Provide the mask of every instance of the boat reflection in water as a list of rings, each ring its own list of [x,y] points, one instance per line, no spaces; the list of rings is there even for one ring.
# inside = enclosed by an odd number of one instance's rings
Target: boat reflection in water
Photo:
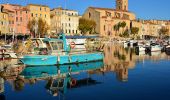
[[[93,85],[98,84],[101,82],[97,82],[89,77],[88,78],[80,79],[76,79],[72,76],[79,74],[81,72],[87,71],[87,72],[91,71],[95,71],[100,69],[104,67],[103,61],[99,61],[97,62],[84,63],[67,65],[55,66],[28,66],[23,70],[19,76],[19,79],[16,81],[15,86],[24,86],[25,82],[29,81],[33,81],[31,82],[34,83],[38,80],[47,80],[46,89],[50,91],[50,92],[53,96],[57,96],[59,92],[60,93],[66,93],[68,88],[75,88],[80,86],[87,85],[87,81],[89,86],[89,84]],[[21,84],[23,85],[18,85]]]

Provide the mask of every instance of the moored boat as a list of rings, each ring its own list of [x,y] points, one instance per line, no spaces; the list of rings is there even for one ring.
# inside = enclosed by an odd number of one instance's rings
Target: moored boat
[[[103,52],[96,52],[80,51],[72,52],[70,49],[70,45],[69,47],[66,43],[66,39],[64,34],[60,34],[58,38],[59,39],[51,39],[49,38],[43,39],[43,43],[47,45],[45,46],[48,48],[39,48],[35,50],[38,50],[34,53],[36,54],[26,55],[22,58],[21,57],[21,62],[26,65],[32,66],[39,65],[60,65],[74,63],[78,63],[87,62],[103,60],[104,57]]]

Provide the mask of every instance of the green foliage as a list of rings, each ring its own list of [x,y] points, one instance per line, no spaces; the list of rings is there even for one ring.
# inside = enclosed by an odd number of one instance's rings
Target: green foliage
[[[127,27],[126,26],[126,22],[124,21],[120,23],[120,26],[123,28]]]
[[[165,27],[162,27],[159,31],[159,35],[162,36],[167,36],[169,31],[170,30]]]
[[[79,24],[78,29],[83,33],[81,34],[86,34],[88,31],[90,34],[95,33],[94,30],[96,26],[96,25],[95,21],[91,20],[83,19],[85,18],[80,18],[79,20]]]
[[[35,30],[36,25],[37,21],[34,19],[32,19],[32,20],[28,22],[27,27],[30,31],[30,32],[34,32]]]
[[[31,32],[36,34],[36,37],[40,37],[38,36],[43,37],[47,34],[47,32],[50,28],[46,21],[40,18],[37,20],[33,19],[30,21],[29,22],[27,26],[30,31]],[[36,31],[37,29],[37,33],[35,33]]]
[[[127,29],[123,32],[122,37],[128,38],[129,37],[129,33],[128,29]]]
[[[137,27],[132,27],[131,30],[131,34],[134,36],[138,34],[139,30],[139,28]]]
[[[49,31],[49,26],[45,20],[42,20],[41,17],[38,21],[38,32],[40,35],[40,37],[45,37],[45,34],[46,36],[48,29]]]
[[[123,28],[123,32],[121,33],[124,33],[124,29],[126,26],[126,22],[122,21],[124,22],[120,22],[114,25],[113,29],[114,29],[115,32],[116,30],[116,35],[118,31],[119,33],[120,28]],[[122,34],[119,34],[119,36],[122,36]]]

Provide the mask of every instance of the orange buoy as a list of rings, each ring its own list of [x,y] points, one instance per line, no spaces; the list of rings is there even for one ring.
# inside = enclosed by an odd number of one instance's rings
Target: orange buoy
[[[75,86],[77,82],[76,79],[71,79],[71,83],[70,84],[71,86]]]
[[[70,46],[72,49],[75,48],[76,45],[75,42],[72,42],[71,41]]]

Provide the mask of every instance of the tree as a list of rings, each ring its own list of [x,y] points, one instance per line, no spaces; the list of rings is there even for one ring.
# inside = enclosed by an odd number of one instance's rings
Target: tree
[[[126,28],[126,23],[127,22],[123,21],[120,26],[123,28],[123,33],[124,31],[125,26]]]
[[[119,33],[120,27],[120,23],[116,24],[115,24],[113,28],[114,28],[114,31],[116,31],[116,36],[118,31]]]
[[[167,36],[169,31],[170,30],[165,27],[162,27],[159,31],[159,33],[160,37],[165,36]]]
[[[129,30],[127,29],[123,32],[122,37],[128,38],[129,36]]]
[[[49,30],[49,26],[46,21],[41,19],[42,18],[39,18],[38,23],[38,32],[37,32],[39,35],[39,37],[45,37],[46,34],[47,36],[47,31]]]
[[[32,19],[32,20],[28,22],[27,27],[30,31],[30,32],[35,34],[35,29],[37,21],[34,19]]]
[[[83,33],[81,34],[86,34],[88,31],[90,34],[94,33],[95,30],[94,30],[96,26],[96,22],[92,20],[89,20],[82,18],[79,19],[79,24],[78,29]]]
[[[131,30],[131,35],[132,33],[134,39],[135,35],[137,35],[139,31],[139,28],[137,27],[132,27]]]
[[[124,22],[120,22],[114,25],[114,27],[113,28],[115,32],[116,30],[116,35],[118,31],[119,33],[120,28],[123,28],[123,32],[122,33],[124,33],[124,29],[126,25],[126,22],[122,21]],[[119,35],[121,36],[122,34]]]
[[[30,32],[34,34],[34,37],[45,37],[43,36],[47,35],[47,31],[49,30],[49,26],[46,21],[40,18],[37,20],[33,19],[30,21],[29,22],[27,26],[30,31]]]

